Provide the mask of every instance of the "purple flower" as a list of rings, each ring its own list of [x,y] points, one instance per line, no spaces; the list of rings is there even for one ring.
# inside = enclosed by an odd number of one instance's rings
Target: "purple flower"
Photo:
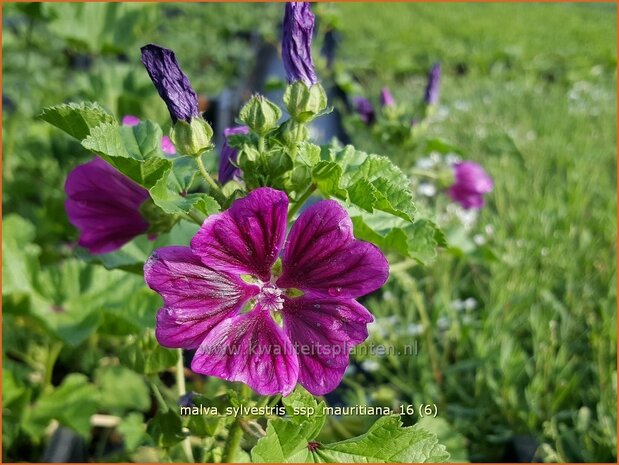
[[[315,85],[318,81],[315,71],[311,53],[312,38],[314,27],[315,18],[310,6],[310,2],[288,2],[285,6],[285,13],[283,23],[282,50],[282,57],[284,66],[287,76],[289,82],[302,81],[308,86]]]
[[[93,254],[107,253],[118,249],[135,237],[146,232],[150,224],[142,217],[139,208],[149,197],[148,191],[128,178],[102,159],[96,158],[86,163],[78,166],[69,173],[65,185],[67,197],[65,208],[70,221],[80,232],[79,245],[86,248]]]
[[[190,122],[193,117],[199,116],[198,98],[187,77],[180,68],[173,51],[153,44],[149,44],[141,48],[142,54],[142,61],[159,94],[167,106],[173,121],[182,120]]]
[[[433,65],[428,75],[428,80],[425,92],[424,100],[427,105],[435,105],[438,103],[440,90],[441,66],[439,62],[438,62]]]
[[[453,165],[454,171],[455,183],[449,188],[448,193],[452,199],[466,209],[474,208],[478,209],[484,207],[484,194],[489,193],[493,188],[493,180],[479,164],[471,161],[464,161]]]
[[[168,136],[164,135],[161,140],[161,145],[162,151],[167,154],[172,155],[176,154],[176,149],[170,138]],[[131,127],[136,126],[142,121],[137,116],[131,115],[125,115],[122,119],[122,125]]]
[[[381,106],[386,107],[390,107],[395,105],[395,100],[392,95],[388,87],[383,87],[381,91],[380,98],[380,100]]]
[[[237,162],[238,150],[228,144],[227,139],[229,136],[249,133],[249,129],[246,125],[233,128],[228,128],[224,130],[224,134],[225,138],[223,144],[220,155],[220,159],[219,174],[218,178],[220,183],[224,184],[240,174],[240,170],[233,164]]]
[[[122,125],[132,127],[137,125],[142,121],[137,116],[131,115],[125,115],[122,119]]]
[[[349,362],[349,349],[368,338],[367,326],[374,318],[356,299],[381,287],[388,277],[389,266],[382,252],[374,245],[354,239],[351,219],[343,208],[334,200],[323,200],[307,208],[294,223],[286,239],[288,200],[284,192],[265,187],[254,190],[247,197],[235,201],[227,211],[208,217],[188,247],[166,247],[156,250],[145,265],[145,279],[148,285],[162,296],[164,305],[157,315],[156,337],[163,347],[197,349],[191,365],[195,372],[228,380],[245,382],[259,394],[290,393],[298,382],[316,396],[329,392],[339,384]],[[282,249],[280,275],[275,265]]]
[[[356,97],[353,99],[353,103],[355,110],[363,122],[368,125],[372,124],[375,120],[375,112],[373,107],[370,101],[363,97]]]
[[[176,149],[173,143],[169,137],[165,135],[163,135],[161,141],[161,145],[160,143],[163,152],[170,155],[175,155],[176,153]]]

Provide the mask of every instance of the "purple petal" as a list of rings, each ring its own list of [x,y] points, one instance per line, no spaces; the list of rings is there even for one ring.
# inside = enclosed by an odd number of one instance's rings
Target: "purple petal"
[[[139,124],[141,120],[136,116],[132,115],[125,115],[122,120],[122,125],[127,126],[135,126]]]
[[[368,337],[367,324],[373,321],[371,314],[360,304],[353,300],[342,301],[326,298],[317,298],[307,295],[293,299],[286,298],[284,304],[284,329],[292,342],[299,359],[299,383],[314,395],[324,395],[338,386],[349,363],[349,353],[353,346],[362,342]]]
[[[173,143],[169,137],[165,135],[164,135],[161,140],[161,147],[163,151],[163,152],[169,155],[175,155],[176,153],[176,149]]]
[[[218,178],[220,183],[224,184],[240,174],[239,168],[235,165],[238,154],[238,150],[228,145],[227,139],[229,136],[249,133],[249,128],[246,126],[241,126],[237,127],[224,129],[224,140],[220,155],[220,159],[219,174]]]
[[[381,91],[380,98],[381,105],[384,107],[390,107],[395,105],[395,100],[392,95],[388,87],[383,87]]]
[[[314,28],[315,18],[311,10],[310,2],[288,2],[285,6],[285,11],[283,23],[282,50],[282,57],[284,66],[287,76],[289,82],[303,81],[308,87],[318,82],[313,63],[311,51],[312,37]]]
[[[155,250],[144,266],[145,282],[163,298],[164,306],[157,314],[156,336],[161,345],[174,348],[194,349],[198,347],[211,329],[224,319],[237,315],[246,301],[259,292],[259,288],[246,283],[236,276],[218,272],[204,266],[198,257],[194,255],[189,247],[171,246]]]
[[[371,103],[369,100],[363,97],[356,97],[353,99],[353,103],[355,110],[363,122],[368,125],[372,124],[375,120],[375,112]]]
[[[343,299],[355,298],[371,292],[381,287],[389,276],[389,266],[380,249],[369,243],[357,240],[353,236],[352,223],[348,214],[335,200],[323,200],[311,206],[301,214],[293,226],[287,239],[282,261],[283,269],[282,275],[276,283],[281,288],[296,288],[312,293],[317,296],[336,297]]]
[[[235,274],[249,274],[259,278],[263,281],[270,281],[271,269],[277,258],[285,237],[287,218],[288,199],[284,192],[265,187],[254,190],[244,198],[235,201],[227,211],[208,217],[190,243],[194,253],[199,256],[204,264],[214,269]]]
[[[440,90],[441,70],[441,66],[438,62],[433,65],[428,75],[428,79],[424,97],[424,100],[427,105],[435,105],[438,103]]]
[[[150,226],[138,209],[149,197],[148,191],[132,181],[102,159],[96,158],[91,161],[78,166],[69,173],[65,185],[67,197],[65,208],[70,221],[80,232],[79,245],[86,248],[93,254],[107,253],[118,249],[135,237],[146,232]]]
[[[296,384],[299,370],[298,360],[290,341],[284,332],[274,321],[267,310],[257,308],[251,311],[223,321],[210,332],[197,351],[192,362],[191,367],[194,372],[217,377],[227,380],[244,382],[260,395],[269,395],[280,393],[286,396],[293,390]]]
[[[493,183],[492,179],[480,165],[471,161],[464,161],[454,165],[454,184],[449,188],[448,193],[452,199],[466,209],[475,208],[482,208],[484,204],[484,195],[493,190]]]
[[[149,75],[159,94],[167,106],[173,121],[182,120],[189,122],[194,117],[199,116],[198,98],[187,77],[180,68],[173,51],[153,44],[149,44],[141,48],[142,54],[142,61]]]

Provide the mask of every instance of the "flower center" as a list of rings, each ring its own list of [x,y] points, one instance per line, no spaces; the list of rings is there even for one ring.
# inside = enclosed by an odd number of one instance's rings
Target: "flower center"
[[[257,297],[257,302],[263,306],[267,309],[272,312],[282,310],[283,306],[284,300],[281,295],[282,291],[275,285],[271,283],[267,283],[262,286],[260,294]]]

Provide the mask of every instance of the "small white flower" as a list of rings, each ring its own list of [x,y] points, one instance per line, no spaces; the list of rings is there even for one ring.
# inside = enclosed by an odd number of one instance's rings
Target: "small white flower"
[[[361,366],[365,371],[370,372],[374,372],[379,370],[380,366],[380,365],[376,360],[372,360],[368,359],[361,362]]]
[[[475,298],[471,297],[470,297],[466,299],[463,304],[464,305],[464,309],[469,310],[467,311],[473,310],[476,308],[478,303],[477,302]]]
[[[444,317],[440,317],[437,321],[437,326],[440,331],[444,331],[448,329],[450,325],[450,322],[448,318],[443,316]]]
[[[432,158],[428,157],[423,157],[425,158],[421,158],[416,161],[416,167],[420,169],[427,170],[432,169],[436,164],[436,163]]]
[[[449,153],[445,156],[445,160],[448,165],[453,165],[461,161],[461,157],[454,153]]]
[[[486,235],[490,236],[494,234],[494,227],[491,225],[489,224],[484,227],[484,231]]]
[[[410,335],[411,336],[417,336],[423,334],[423,333],[425,329],[423,324],[415,324],[413,323],[406,326],[406,334]]]
[[[426,182],[421,182],[418,187],[417,190],[419,194],[428,197],[432,197],[436,195],[437,191],[436,186],[430,183]]]
[[[459,299],[457,299],[451,302],[451,308],[458,312],[461,311],[465,308],[464,305],[465,305],[463,300]]]
[[[476,245],[480,246],[484,244],[485,244],[486,240],[485,236],[481,234],[476,234],[475,236],[474,234],[473,240]]]

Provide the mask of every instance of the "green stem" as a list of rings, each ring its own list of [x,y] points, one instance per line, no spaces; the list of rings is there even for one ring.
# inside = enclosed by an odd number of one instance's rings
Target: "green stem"
[[[211,189],[211,192],[217,200],[221,203],[225,200],[225,196],[217,184],[207,171],[205,167],[201,156],[195,157],[197,166],[202,177],[209,185]]]
[[[51,389],[53,388],[52,384],[52,380],[53,370],[56,362],[63,346],[62,342],[56,342],[51,345],[49,350],[48,355],[45,366],[45,372],[44,376],[43,385],[44,390]]]
[[[150,385],[154,395],[157,400],[160,409],[162,413],[166,413],[170,410],[154,380],[150,379]]]
[[[240,445],[241,440],[243,436],[243,430],[241,427],[241,420],[238,418],[234,420],[234,421],[229,431],[228,437],[226,442],[224,448],[222,455],[222,463],[233,463],[236,457],[236,453]]]
[[[312,183],[308,188],[295,203],[289,212],[288,217],[289,222],[305,202],[311,195],[316,189],[316,185]]]
[[[186,386],[184,372],[183,349],[177,349],[178,354],[178,358],[176,368],[176,383],[179,399],[186,394]],[[182,442],[182,446],[186,456],[189,462],[194,463],[195,459],[193,455],[190,436],[187,436]]]
[[[203,219],[201,219],[199,215],[194,211],[190,211],[187,215],[188,219],[196,224],[201,226],[203,223]]]

